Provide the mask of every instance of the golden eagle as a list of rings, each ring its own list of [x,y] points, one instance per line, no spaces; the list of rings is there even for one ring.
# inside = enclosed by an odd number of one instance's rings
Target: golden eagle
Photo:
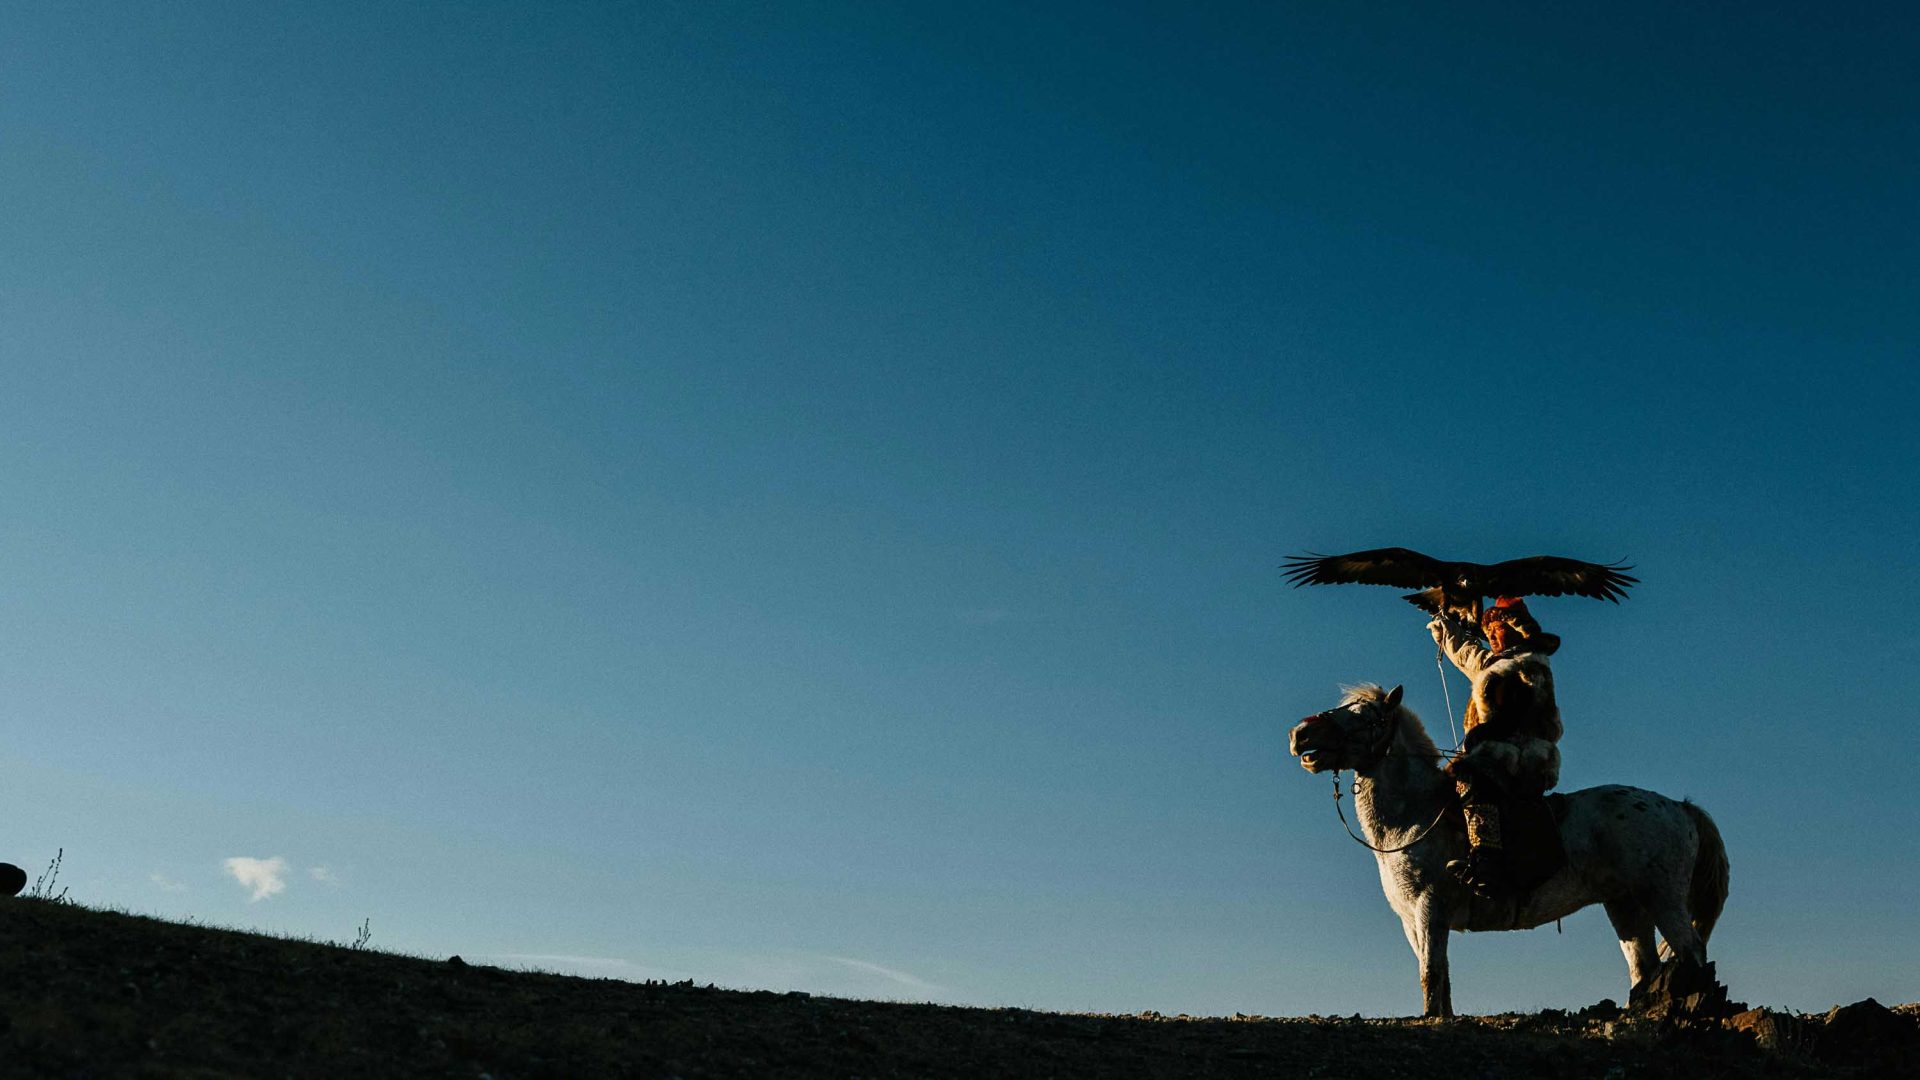
[[[1306,555],[1289,557],[1284,567],[1288,580],[1296,587],[1309,584],[1362,583],[1426,589],[1403,598],[1429,612],[1457,611],[1479,619],[1482,597],[1578,595],[1618,602],[1638,579],[1624,572],[1633,566],[1593,563],[1556,556],[1533,556],[1489,565],[1444,561],[1402,547],[1368,550],[1333,556]]]

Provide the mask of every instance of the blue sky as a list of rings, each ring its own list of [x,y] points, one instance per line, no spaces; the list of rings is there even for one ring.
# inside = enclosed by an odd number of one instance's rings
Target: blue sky
[[[1402,1014],[1417,1008],[1417,973],[1366,855],[1337,829],[1325,785],[1286,758],[1284,729],[1355,680],[1398,682],[1444,739],[1443,701],[1421,621],[1386,589],[1286,589],[1284,555],[1396,544],[1483,561],[1541,552],[1634,562],[1644,583],[1625,606],[1545,600],[1567,729],[1563,788],[1622,781],[1697,799],[1728,836],[1734,889],[1712,949],[1737,998],[1793,1007],[1920,998],[1919,848],[1905,822],[1920,655],[1915,353],[1920,29],[1900,10],[1437,8],[758,5],[208,5],[15,6],[0,32],[0,757],[5,857],[35,870],[61,846],[76,899],[342,941],[369,918],[376,946],[614,975],[1061,1009]],[[1624,966],[1600,912],[1542,932],[1454,938],[1456,1004],[1470,1011],[1576,1005],[1624,993]],[[265,860],[282,889],[259,899],[227,870],[229,858]]]

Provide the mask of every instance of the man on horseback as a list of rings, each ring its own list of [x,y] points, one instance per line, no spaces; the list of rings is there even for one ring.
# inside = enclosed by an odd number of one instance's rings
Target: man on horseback
[[[1547,658],[1559,647],[1558,636],[1543,632],[1520,598],[1502,597],[1482,613],[1479,627],[1449,611],[1428,623],[1430,633],[1455,666],[1473,682],[1472,696],[1465,712],[1463,754],[1449,768],[1461,802],[1470,847],[1469,858],[1449,861],[1448,869],[1481,896],[1496,896],[1515,885],[1506,854],[1503,814],[1512,799],[1537,799],[1558,783],[1559,753],[1556,745],[1563,732]]]

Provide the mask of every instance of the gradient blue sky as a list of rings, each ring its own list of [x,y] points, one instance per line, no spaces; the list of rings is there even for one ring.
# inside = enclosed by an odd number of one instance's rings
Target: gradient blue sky
[[[1920,659],[1915,341],[1920,338],[1920,24],[1903,8],[1415,6],[541,4],[13,4],[0,28],[0,855],[36,870],[60,846],[81,901],[341,940],[370,918],[376,946],[604,974],[1060,1009],[1403,1014],[1417,1009],[1417,972],[1367,856],[1338,830],[1327,789],[1285,756],[1285,728],[1354,680],[1397,682],[1445,739],[1439,680],[1421,620],[1386,589],[1286,589],[1282,556],[1392,544],[1487,560],[1541,552],[1633,561],[1645,582],[1624,607],[1557,599],[1535,609],[1559,633],[1566,788],[1623,781],[1694,798],[1717,815],[1732,851],[1733,893],[1713,950],[1737,998],[1792,1007],[1920,998],[1920,848],[1911,819]],[[1625,993],[1624,965],[1597,909],[1554,931],[1454,938],[1456,1003],[1474,1011],[1582,1004]],[[230,857],[285,860],[284,891],[256,902],[222,867]]]

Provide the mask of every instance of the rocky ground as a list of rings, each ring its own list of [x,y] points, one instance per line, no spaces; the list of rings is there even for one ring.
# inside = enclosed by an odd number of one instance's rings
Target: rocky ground
[[[1110,1016],[863,1002],[675,984],[640,984],[527,973],[183,925],[39,900],[0,901],[0,1075],[206,1077],[383,1075],[511,1078],[534,1077],[1198,1077],[1539,1078],[1920,1076],[1920,1008],[1860,1003],[1821,1017],[1752,1010],[1728,1021],[1647,1020],[1607,1008],[1438,1022],[1325,1018]]]

